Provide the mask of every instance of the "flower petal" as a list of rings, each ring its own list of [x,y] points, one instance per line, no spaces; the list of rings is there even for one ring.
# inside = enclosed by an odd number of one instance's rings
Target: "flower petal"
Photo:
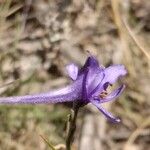
[[[87,92],[88,88],[87,90],[88,86],[87,88],[88,84],[88,81],[87,83],[88,79],[87,76],[88,78],[89,69],[88,68],[84,71],[86,71],[83,76],[82,90],[82,97],[83,101],[87,100],[88,98],[88,92],[87,94],[88,90]]]
[[[89,96],[92,90],[93,91],[98,85],[101,82],[102,78],[103,75],[102,74],[103,68],[101,67],[99,67],[98,61],[92,56],[90,56],[86,61],[84,66],[83,66],[79,72],[79,77],[80,75],[84,75],[86,74],[86,82],[83,83],[86,83],[86,90],[88,94]],[[84,79],[85,77],[85,76],[83,77]],[[88,73],[87,71],[88,69]]]
[[[121,76],[122,76],[126,75],[127,72],[124,66],[122,65],[114,65],[109,67],[105,69],[104,68],[105,77],[103,83],[109,82],[111,84],[115,83],[117,79]]]
[[[32,104],[41,103],[39,104],[46,103],[54,103],[65,102],[74,101],[80,98],[81,92],[81,86],[82,88],[80,81],[78,81],[71,85],[61,89],[50,92],[43,93],[31,95],[20,96],[4,97],[0,97],[0,104]]]
[[[93,101],[92,99],[91,103],[97,107],[99,111],[103,113],[109,121],[113,122],[114,123],[119,123],[120,121],[120,119],[119,118],[115,118],[111,113],[107,111],[100,105],[99,104],[97,101]]]
[[[94,79],[91,83],[89,88],[90,96],[95,95],[97,95],[103,91],[103,85],[101,84],[105,76],[106,75],[102,72],[100,72],[100,73],[96,75]]]
[[[72,80],[76,80],[78,75],[78,71],[79,69],[77,68],[79,67],[74,64],[70,64],[66,66],[66,69],[69,75],[72,79]]]
[[[83,67],[84,68],[86,68],[90,66],[97,67],[99,67],[99,64],[97,60],[94,56],[89,56],[91,57],[88,57]]]

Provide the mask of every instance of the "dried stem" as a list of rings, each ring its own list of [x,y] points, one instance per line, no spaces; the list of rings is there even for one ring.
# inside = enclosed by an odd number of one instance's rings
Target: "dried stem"
[[[71,113],[69,117],[68,126],[67,136],[66,141],[66,150],[71,150],[71,145],[73,141],[74,135],[76,128],[76,124],[77,116],[79,109],[79,108],[76,104],[75,102],[73,105],[73,110],[72,108]]]

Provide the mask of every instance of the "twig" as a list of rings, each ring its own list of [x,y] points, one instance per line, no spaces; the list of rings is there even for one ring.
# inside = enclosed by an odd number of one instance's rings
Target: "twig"
[[[51,145],[53,144],[49,144],[51,143],[46,140],[48,139],[45,139],[41,134],[40,136],[44,141],[52,150],[57,150]]]
[[[118,0],[111,0],[111,3],[113,15],[114,16],[113,18],[115,23],[118,30],[118,32],[121,42],[123,50],[122,51],[124,55],[124,56],[122,54],[122,57],[124,57],[127,64],[128,66],[128,70],[130,75],[131,74],[134,78],[136,75],[135,70],[133,62],[132,53],[129,49],[128,38],[126,32],[126,31],[122,22],[122,16],[120,10],[120,6],[122,5],[120,5],[122,1]],[[125,13],[124,15],[128,13],[126,11],[126,13],[124,12]]]
[[[124,150],[126,150],[128,145],[129,145],[133,144],[136,139],[141,132],[143,128],[149,125],[150,125],[150,118],[149,118],[145,120],[144,120],[142,124],[132,133],[128,139],[128,140],[125,145],[124,148]]]
[[[138,47],[145,55],[148,59],[150,59],[150,55],[141,44],[134,34],[131,29],[127,23],[125,19],[123,19],[124,26],[125,26],[129,34],[129,35],[133,40]]]
[[[0,88],[3,88],[7,86],[15,83],[19,81],[19,79],[18,79],[11,81],[2,85],[0,85]]]

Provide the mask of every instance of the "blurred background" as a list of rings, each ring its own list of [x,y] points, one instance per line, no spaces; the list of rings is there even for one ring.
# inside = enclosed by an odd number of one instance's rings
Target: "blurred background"
[[[92,54],[96,56],[101,63],[106,66],[113,64],[124,64],[128,70],[128,76],[122,81],[128,86],[118,101],[105,105],[111,112],[122,119],[121,124],[113,124],[107,121],[96,109],[89,105],[81,109],[77,123],[77,130],[73,146],[73,150],[148,150],[150,146],[150,86],[149,53],[150,41],[150,0],[21,0],[0,0],[0,96],[21,95],[42,92],[63,86],[70,82],[66,74],[65,65],[71,62],[73,62],[81,66],[87,57],[87,49]],[[64,104],[58,104],[56,105],[30,105],[0,106],[0,150],[49,150],[48,145],[41,139],[40,134],[44,137],[59,149],[63,149],[65,143],[67,115],[71,109]]]

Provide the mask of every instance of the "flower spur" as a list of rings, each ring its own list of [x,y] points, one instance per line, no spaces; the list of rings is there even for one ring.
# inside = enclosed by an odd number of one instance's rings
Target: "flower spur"
[[[126,75],[127,71],[123,65],[113,65],[106,68],[101,66],[99,66],[98,61],[93,56],[89,56],[86,61],[83,67],[80,70],[75,64],[71,64],[66,67],[68,73],[70,77],[73,81],[71,84],[63,88],[55,90],[51,92],[48,92],[37,94],[21,96],[1,97],[0,98],[0,104],[35,104],[50,103],[71,102],[77,102],[79,107],[80,107],[89,103],[91,103],[98,108],[98,110],[104,114],[108,120],[112,121],[113,122],[120,122],[120,119],[114,117],[111,113],[106,111],[101,105],[103,103],[111,101],[117,98],[121,94],[125,87],[125,85],[121,85],[121,86],[109,94],[107,92],[108,87],[115,83],[120,77]]]

